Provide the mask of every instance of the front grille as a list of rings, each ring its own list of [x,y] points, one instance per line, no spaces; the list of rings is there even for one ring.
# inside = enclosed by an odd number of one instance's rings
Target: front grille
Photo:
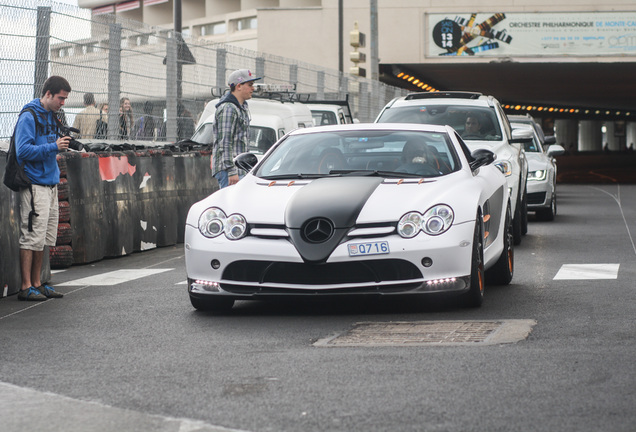
[[[546,192],[538,192],[534,193],[528,193],[527,197],[527,201],[529,205],[538,204],[542,204],[545,202],[546,196]]]
[[[421,287],[421,283],[401,283],[380,286],[372,285],[360,287],[349,288],[310,290],[312,289],[296,289],[268,287],[263,287],[252,285],[245,285],[222,283],[221,288],[225,291],[233,294],[244,295],[250,295],[254,294],[267,295],[341,295],[368,294],[387,294],[407,292],[415,290]]]
[[[407,261],[395,259],[354,261],[342,263],[334,263],[312,264],[246,260],[234,262],[227,267],[223,273],[223,279],[227,281],[237,281],[239,286],[243,283],[276,283],[285,284],[325,286],[341,284],[360,284],[410,280],[422,278],[422,274],[419,269]]]

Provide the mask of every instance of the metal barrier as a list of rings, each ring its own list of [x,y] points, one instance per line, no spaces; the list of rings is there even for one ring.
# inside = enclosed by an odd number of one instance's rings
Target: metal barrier
[[[69,81],[73,90],[64,108],[67,119],[71,125],[76,113],[83,109],[84,93],[93,93],[97,104],[108,103],[109,109],[104,118],[108,125],[108,138],[112,140],[137,138],[130,130],[125,138],[120,134],[119,121],[120,98],[129,98],[132,104],[133,127],[142,117],[153,120],[152,135],[142,139],[172,142],[189,137],[206,103],[212,99],[211,88],[226,87],[226,77],[233,69],[248,68],[263,78],[262,82],[274,84],[295,84],[297,93],[319,100],[343,100],[348,93],[353,115],[362,122],[372,121],[384,105],[394,97],[403,95],[407,91],[364,78],[342,74],[338,71],[275,56],[211,42],[205,39],[181,38],[171,31],[108,14],[91,17],[90,11],[45,0],[3,0],[0,10],[5,26],[0,35],[0,140],[9,137],[21,107],[33,97],[39,97],[43,83],[49,75],[61,75]]]

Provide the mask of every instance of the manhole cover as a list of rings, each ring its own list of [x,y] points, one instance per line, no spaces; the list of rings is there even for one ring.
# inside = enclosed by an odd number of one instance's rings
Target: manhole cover
[[[527,338],[537,321],[531,320],[502,320],[488,321],[433,321],[373,323],[369,322],[356,323],[352,329],[344,333],[318,340],[314,345],[335,347],[350,346],[436,346],[459,345],[487,345],[518,342]]]

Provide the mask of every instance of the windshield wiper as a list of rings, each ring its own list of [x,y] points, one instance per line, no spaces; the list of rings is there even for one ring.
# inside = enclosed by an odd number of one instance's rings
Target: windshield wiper
[[[285,174],[265,176],[258,176],[261,178],[267,180],[293,179],[314,179],[318,178],[325,177],[325,174],[310,174],[298,173],[294,174],[288,173],[290,174]]]
[[[419,178],[423,175],[409,173],[405,172],[383,171],[379,170],[363,170],[359,169],[357,170],[332,170],[328,173],[331,175],[344,175],[367,176],[373,176],[395,178]]]

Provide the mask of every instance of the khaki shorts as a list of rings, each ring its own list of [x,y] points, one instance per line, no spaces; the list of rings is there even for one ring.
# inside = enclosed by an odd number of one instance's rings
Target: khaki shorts
[[[59,218],[58,195],[57,186],[48,186],[32,185],[33,197],[33,201],[35,213],[39,215],[32,218],[32,231],[28,231],[29,215],[32,209],[31,200],[31,191],[27,188],[20,190],[20,219],[21,219],[19,244],[21,249],[40,251],[44,250],[44,246],[55,246],[57,238],[58,218]]]

